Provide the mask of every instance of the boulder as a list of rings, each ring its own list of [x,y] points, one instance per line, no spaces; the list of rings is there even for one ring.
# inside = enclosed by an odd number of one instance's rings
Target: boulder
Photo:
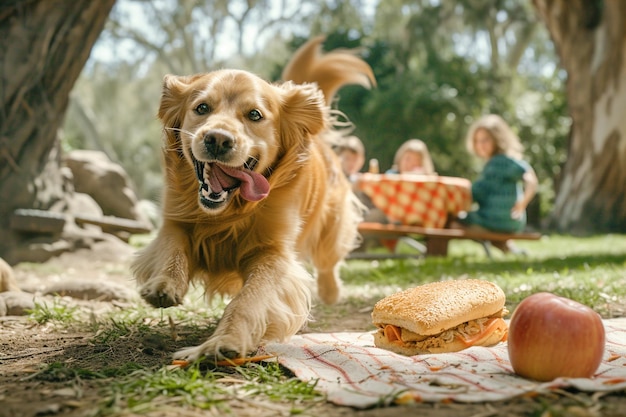
[[[6,292],[0,293],[0,298],[6,309],[5,315],[10,316],[20,316],[29,314],[35,307],[34,295],[26,292],[18,291],[10,291]]]
[[[74,279],[55,283],[46,287],[43,292],[44,295],[53,295],[66,296],[82,300],[114,301],[112,300],[125,301],[130,300],[136,294],[124,286],[113,282],[97,281],[86,279]]]
[[[13,291],[21,291],[14,276],[13,271],[11,267],[4,259],[0,258],[0,292]]]
[[[79,192],[75,192],[68,197],[67,202],[67,212],[75,216],[77,215],[97,217],[102,217],[104,214],[102,209],[95,199],[88,194]]]
[[[101,208],[104,215],[109,215],[128,219],[141,220],[137,207],[138,199],[132,188],[129,176],[121,166],[111,161],[105,153],[99,151],[83,150],[75,150],[66,154],[64,158],[66,166],[71,169],[74,180],[74,187],[76,192],[88,194],[96,201]]]

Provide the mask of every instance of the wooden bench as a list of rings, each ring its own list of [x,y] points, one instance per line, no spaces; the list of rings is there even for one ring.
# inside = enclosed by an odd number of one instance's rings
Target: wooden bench
[[[385,224],[373,222],[361,222],[358,229],[362,236],[367,237],[371,236],[384,239],[398,239],[404,237],[415,235],[423,236],[426,247],[426,254],[430,256],[446,256],[448,252],[448,244],[450,240],[457,239],[469,239],[481,242],[488,241],[494,241],[503,242],[509,240],[537,240],[541,238],[541,234],[535,232],[503,233],[486,231],[482,231],[471,229],[448,229],[432,228],[416,226],[391,224]],[[487,254],[490,258],[489,246],[484,245]],[[353,258],[358,258],[359,254],[354,254]]]
[[[68,220],[71,221],[71,216],[63,213],[34,209],[16,209],[10,219],[10,227],[14,230],[21,232],[35,234],[61,234]],[[151,232],[151,226],[135,220],[116,217],[114,216],[101,216],[75,215],[74,220],[77,225],[82,226],[86,224],[92,224],[100,227],[104,233],[114,234],[127,242],[130,234],[142,234]]]
[[[85,224],[92,224],[98,226],[106,233],[114,234],[121,231],[131,234],[143,234],[150,233],[152,229],[150,226],[138,221],[130,219],[116,217],[114,216],[99,216],[75,215],[74,219],[77,224],[81,226]]]

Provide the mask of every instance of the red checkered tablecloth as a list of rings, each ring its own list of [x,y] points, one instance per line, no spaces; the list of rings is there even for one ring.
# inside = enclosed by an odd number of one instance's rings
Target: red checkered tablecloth
[[[449,215],[469,210],[472,202],[471,195],[471,182],[463,178],[430,175],[402,174],[373,174],[367,173],[362,175],[357,186],[372,199],[373,204],[384,212],[390,220],[404,224],[438,228],[443,228]]]

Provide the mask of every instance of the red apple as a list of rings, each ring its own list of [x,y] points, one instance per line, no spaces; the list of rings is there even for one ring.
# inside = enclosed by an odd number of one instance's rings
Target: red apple
[[[508,350],[510,361],[514,370],[518,375],[539,381],[550,381],[558,377],[591,377],[598,368],[603,356],[605,345],[605,332],[601,317],[589,307],[567,298],[543,292],[534,294],[526,298],[517,306],[510,320],[508,339]]]

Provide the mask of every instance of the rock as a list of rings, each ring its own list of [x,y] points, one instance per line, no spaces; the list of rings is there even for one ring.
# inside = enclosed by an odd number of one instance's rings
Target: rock
[[[74,192],[76,193],[71,194],[67,201],[67,212],[74,215],[86,215],[96,217],[103,217],[103,210],[95,200],[89,194],[78,192]]]
[[[42,235],[23,242],[19,245],[13,248],[10,253],[10,258],[16,262],[30,262],[39,263],[44,262],[53,257],[58,256],[63,253],[70,251],[75,247],[65,239],[53,240]]]
[[[136,207],[138,200],[130,185],[131,183],[128,175],[121,166],[111,161],[105,153],[99,151],[75,150],[68,153],[65,157],[65,163],[72,171],[74,179],[74,186],[76,191],[90,195],[99,205],[105,215],[110,215],[129,219],[142,220]]]
[[[103,152],[82,150],[70,152],[64,156],[65,166],[61,167],[61,179],[55,179],[61,186],[63,193],[61,198],[47,199],[54,202],[45,210],[26,208],[16,209],[8,220],[10,227],[9,231],[18,238],[16,242],[5,248],[2,255],[10,265],[22,262],[44,262],[65,253],[91,247],[110,236],[128,242],[132,234],[146,234],[154,230],[154,224],[148,214],[153,212],[148,208],[142,209],[132,188],[129,177],[121,166],[112,162]]]
[[[83,300],[113,301],[114,300],[127,301],[135,295],[129,289],[118,284],[109,282],[97,282],[90,280],[71,280],[52,284],[46,287],[43,292],[44,295],[54,295],[67,296],[78,299]]]
[[[21,291],[14,276],[13,271],[11,267],[7,262],[0,258],[0,292],[13,291]]]
[[[34,295],[26,292],[18,291],[10,291],[6,292],[0,293],[0,297],[2,300],[6,307],[6,316],[20,316],[29,314],[29,311],[35,309]]]
[[[55,260],[51,260],[50,264],[60,265],[65,266],[69,265],[78,266],[83,269],[89,266],[93,269],[95,265],[99,265],[103,262],[122,263],[129,263],[135,255],[137,249],[112,235],[105,234],[102,238],[88,247],[82,248],[72,252],[65,253]]]

